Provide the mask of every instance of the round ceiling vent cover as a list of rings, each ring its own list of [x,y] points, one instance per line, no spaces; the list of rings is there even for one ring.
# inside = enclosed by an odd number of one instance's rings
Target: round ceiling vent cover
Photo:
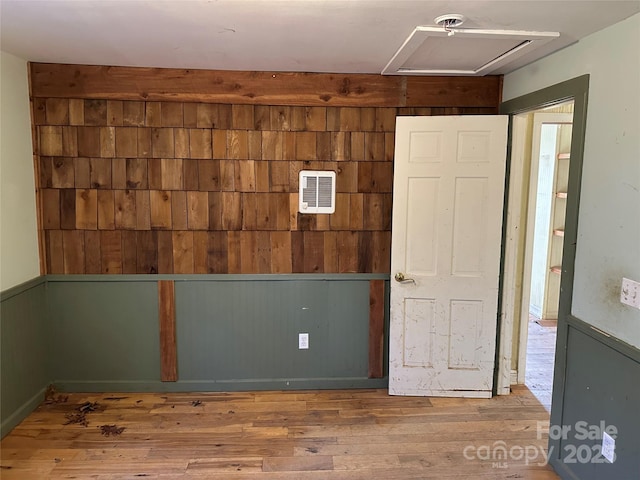
[[[465,19],[464,15],[456,14],[447,14],[436,17],[434,20],[436,24],[445,28],[453,28],[458,27],[464,23]]]

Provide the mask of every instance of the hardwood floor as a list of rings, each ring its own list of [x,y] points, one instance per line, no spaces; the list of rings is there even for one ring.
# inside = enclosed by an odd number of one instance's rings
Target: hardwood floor
[[[557,328],[557,322],[549,321],[539,321],[531,316],[528,325],[527,360],[525,375],[525,384],[545,408],[549,413],[551,405],[556,338]]]
[[[241,480],[370,479],[398,480],[419,479],[522,479],[545,480],[558,478],[549,466],[544,466],[549,414],[525,386],[515,386],[512,395],[485,399],[389,397],[386,390],[365,390],[167,394],[70,394],[65,402],[43,404],[1,441],[1,479],[7,480],[75,478],[80,479],[188,478]]]

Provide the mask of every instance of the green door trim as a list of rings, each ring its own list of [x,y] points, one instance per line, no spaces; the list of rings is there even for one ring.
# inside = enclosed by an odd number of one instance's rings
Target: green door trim
[[[511,154],[513,115],[550,106],[572,100],[574,101],[573,131],[571,143],[571,160],[569,168],[568,189],[560,293],[551,413],[551,424],[562,424],[567,358],[567,345],[572,303],[581,184],[586,126],[589,80],[588,74],[503,102],[500,107],[500,114],[509,115],[510,119],[509,126],[508,156],[510,160]],[[559,459],[560,448],[559,440],[549,439],[549,451],[553,451],[556,458],[549,458],[552,464]],[[497,340],[500,340],[501,319],[499,315]],[[499,299],[501,297],[503,288],[501,275]],[[505,205],[509,187],[508,182],[505,191]],[[508,163],[506,177],[509,178],[510,165]],[[494,388],[498,382],[494,381]]]

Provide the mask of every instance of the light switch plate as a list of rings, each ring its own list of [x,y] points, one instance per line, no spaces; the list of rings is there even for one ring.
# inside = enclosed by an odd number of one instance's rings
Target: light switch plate
[[[299,349],[308,349],[309,347],[309,334],[307,333],[299,333]]]
[[[627,278],[623,278],[622,281],[620,301],[624,304],[640,309],[640,283],[633,280]]]

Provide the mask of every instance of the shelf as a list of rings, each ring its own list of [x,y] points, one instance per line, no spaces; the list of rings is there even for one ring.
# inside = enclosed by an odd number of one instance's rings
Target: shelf
[[[553,235],[559,237],[564,237],[564,233],[565,233],[563,229],[554,229],[553,231]]]
[[[570,153],[560,153],[562,154],[558,154],[557,158],[559,159],[557,160],[566,160],[570,159]]]
[[[556,192],[556,197],[559,198],[566,199],[567,197],[567,192]]]
[[[561,274],[562,272],[561,267],[559,266],[552,266],[551,268],[550,266],[550,271],[555,274]]]

